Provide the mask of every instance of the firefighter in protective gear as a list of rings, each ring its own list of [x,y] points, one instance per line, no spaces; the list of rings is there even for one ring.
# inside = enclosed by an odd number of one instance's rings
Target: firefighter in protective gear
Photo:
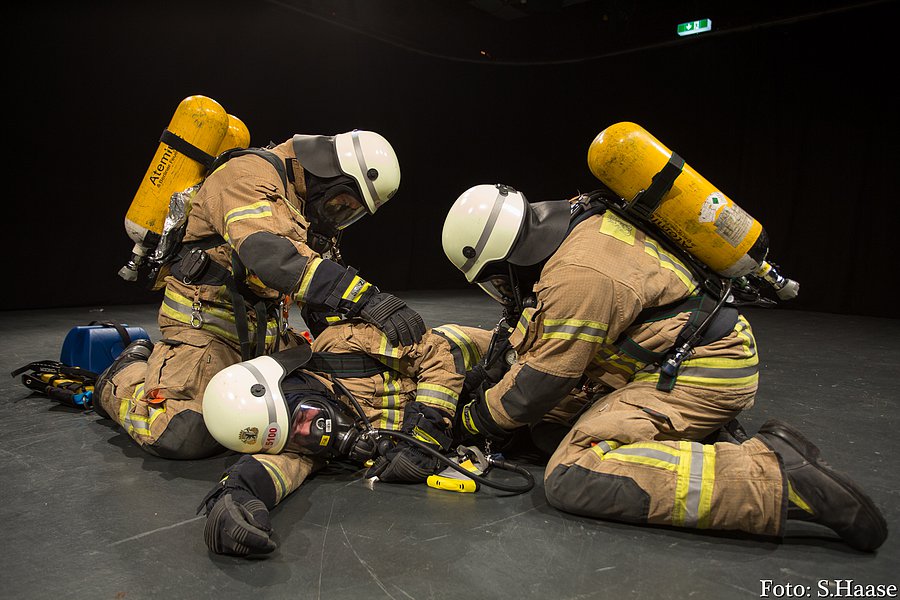
[[[736,530],[767,536],[782,536],[787,518],[800,517],[827,525],[855,548],[872,551],[886,539],[886,524],[877,507],[855,484],[820,461],[816,447],[784,423],[768,422],[755,437],[711,444],[700,443],[753,405],[758,379],[757,346],[749,322],[732,307],[720,312],[673,378],[659,366],[702,304],[696,276],[658,241],[602,206],[582,203],[585,197],[530,204],[522,194],[507,186],[480,185],[467,190],[456,200],[445,220],[442,243],[447,256],[467,278],[522,315],[509,338],[518,358],[502,380],[478,400],[461,408],[466,429],[495,437],[537,420],[560,401],[574,385],[603,382],[615,389],[591,405],[570,429],[546,465],[545,492],[549,503],[564,511],[611,520],[704,529]]]
[[[356,270],[322,256],[309,246],[312,235],[329,237],[388,201],[395,194],[400,180],[399,163],[391,146],[379,133],[354,131],[333,136],[298,135],[261,153],[241,151],[209,175],[192,200],[181,250],[171,266],[158,319],[162,336],[147,361],[131,361],[109,369],[98,379],[96,411],[117,421],[143,449],[162,458],[195,459],[211,456],[224,450],[206,430],[202,416],[202,393],[211,377],[225,367],[256,356],[308,342],[287,326],[286,309],[292,303],[341,318],[359,318],[385,331],[393,343],[412,343],[426,331],[421,317],[401,300],[358,276]]]
[[[331,458],[346,458],[327,450],[341,434],[338,419],[330,418],[327,432],[321,419],[328,404],[349,401],[335,390],[334,378],[356,397],[373,427],[401,431],[444,451],[450,447],[451,427],[467,372],[479,362],[490,344],[491,331],[449,324],[432,329],[416,344],[395,346],[374,326],[358,322],[348,322],[329,327],[314,341],[312,360],[295,361],[296,350],[289,350],[233,365],[214,376],[204,395],[204,417],[210,431],[226,448],[247,454],[225,472],[223,479],[210,492],[199,507],[208,513],[204,539],[214,553],[241,555],[267,553],[275,549],[267,513]],[[393,482],[421,482],[442,468],[436,459],[402,441],[390,449],[385,464],[378,465],[379,480]],[[274,444],[267,441],[267,431],[273,422],[279,432]]]

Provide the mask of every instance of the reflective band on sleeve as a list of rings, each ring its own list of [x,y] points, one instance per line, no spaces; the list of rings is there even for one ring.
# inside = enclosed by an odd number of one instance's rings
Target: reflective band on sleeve
[[[452,414],[455,412],[459,398],[458,394],[449,388],[436,384],[420,382],[417,387],[416,394],[416,399],[428,405],[439,407]]]
[[[457,372],[462,374],[474,367],[480,361],[482,357],[481,351],[471,338],[460,329],[451,325],[446,325],[432,329],[433,332],[438,334],[449,342],[451,347],[451,354],[454,356]]]
[[[266,200],[240,207],[230,210],[225,216],[225,239],[230,242],[228,234],[228,229],[233,223],[247,219],[253,219],[271,217],[272,215],[271,203]]]
[[[306,302],[310,284],[317,269],[322,263],[322,258],[314,257],[309,262],[301,280],[298,290],[295,295],[296,299],[301,302]]]
[[[543,332],[542,339],[550,339],[579,340],[594,343],[603,343],[608,329],[608,325],[600,322],[586,320],[572,319],[545,319],[543,322]]]
[[[357,276],[354,276],[350,284],[342,295],[342,299],[350,301],[352,303],[358,302],[362,295],[371,288],[371,285],[363,279]]]

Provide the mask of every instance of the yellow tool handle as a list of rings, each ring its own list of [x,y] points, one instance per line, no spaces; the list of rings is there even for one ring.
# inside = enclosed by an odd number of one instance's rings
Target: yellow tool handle
[[[444,477],[440,475],[430,475],[427,480],[427,486],[439,489],[463,493],[471,493],[477,491],[479,485],[474,480],[468,479],[460,479],[449,477]]]

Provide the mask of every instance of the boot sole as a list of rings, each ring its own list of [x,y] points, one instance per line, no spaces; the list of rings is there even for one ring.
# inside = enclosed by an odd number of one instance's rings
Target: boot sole
[[[806,458],[813,467],[823,474],[837,483],[842,489],[848,493],[859,503],[863,510],[872,521],[878,524],[880,529],[885,532],[885,536],[878,545],[873,548],[852,544],[856,548],[864,550],[874,550],[886,539],[887,525],[885,518],[869,496],[847,477],[826,465],[820,464],[821,450],[801,433],[786,423],[777,422],[767,428],[765,423],[759,432],[775,436],[782,440]]]

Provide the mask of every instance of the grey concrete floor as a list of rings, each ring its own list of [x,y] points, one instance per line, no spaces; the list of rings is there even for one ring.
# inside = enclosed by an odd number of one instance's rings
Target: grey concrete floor
[[[65,408],[24,388],[16,378],[0,378],[0,508],[4,537],[0,549],[0,596],[7,598],[112,599],[169,598],[321,598],[326,599],[529,598],[568,599],[605,598],[761,598],[762,580],[807,587],[811,598],[822,597],[819,584],[834,592],[834,580],[853,580],[856,584],[897,585],[900,560],[900,486],[897,383],[900,379],[900,321],[781,310],[748,310],[761,349],[762,377],[757,403],[741,420],[751,434],[769,417],[785,418],[817,442],[827,460],[862,485],[884,512],[893,534],[876,554],[859,553],[840,543],[827,529],[793,522],[783,543],[734,535],[619,524],[564,514],[546,505],[539,466],[529,466],[539,483],[529,494],[510,496],[484,489],[475,494],[458,494],[417,486],[377,484],[370,490],[351,468],[332,468],[312,478],[272,513],[280,548],[265,560],[248,560],[210,555],[202,540],[204,518],[196,514],[197,504],[235,457],[226,456],[200,461],[167,461],[142,453],[124,433],[92,414]],[[0,365],[6,373],[33,360],[56,359],[69,328],[96,320],[113,320],[143,327],[157,340],[156,306],[114,306],[0,313]],[[498,308],[483,295],[457,292],[423,292],[402,294],[433,325],[455,323],[492,327]]]

